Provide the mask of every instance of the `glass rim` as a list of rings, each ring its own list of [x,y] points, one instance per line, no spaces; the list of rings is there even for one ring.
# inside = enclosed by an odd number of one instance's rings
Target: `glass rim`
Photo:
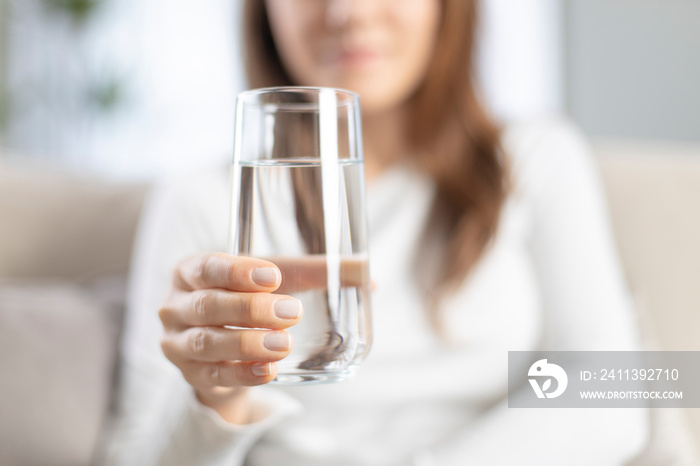
[[[345,98],[344,100],[338,100],[338,108],[353,104],[359,105],[360,96],[355,92],[346,89],[330,87],[316,86],[274,86],[272,87],[256,88],[243,91],[238,94],[237,99],[238,105],[253,106],[264,106],[273,104],[258,102],[252,100],[266,94],[283,93],[313,94],[317,95],[324,91],[333,91],[337,96],[341,96]]]

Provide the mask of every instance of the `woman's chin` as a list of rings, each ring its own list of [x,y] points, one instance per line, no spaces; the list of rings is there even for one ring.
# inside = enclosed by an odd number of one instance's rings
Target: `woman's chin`
[[[375,96],[370,93],[366,94],[366,98],[360,91],[360,98],[362,115],[365,119],[384,114],[397,109],[400,105],[402,101],[401,99],[391,99],[386,96]]]
[[[327,77],[324,79],[306,80],[307,85],[345,89],[357,93],[360,97],[361,109],[363,118],[365,118],[396,109],[405,99],[407,92],[401,92],[405,86],[399,80],[388,82],[385,76],[378,76],[374,73],[365,75],[352,75]]]

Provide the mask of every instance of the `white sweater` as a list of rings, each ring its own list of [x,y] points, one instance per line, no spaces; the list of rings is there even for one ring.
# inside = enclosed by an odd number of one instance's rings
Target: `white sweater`
[[[199,404],[178,370],[161,354],[159,341],[162,329],[156,312],[168,289],[172,266],[183,257],[201,251],[225,251],[228,219],[229,179],[224,169],[163,186],[150,198],[137,240],[123,350],[121,412],[108,450],[109,464],[138,465],[364,465],[619,465],[642,449],[648,430],[643,409],[513,409],[507,407],[507,350],[630,350],[638,348],[634,319],[617,260],[598,179],[591,156],[579,135],[563,122],[549,121],[515,125],[505,130],[503,143],[512,163],[514,189],[502,213],[502,225],[493,244],[459,292],[443,303],[449,345],[439,339],[429,326],[412,270],[412,261],[418,248],[435,189],[428,179],[404,166],[393,167],[368,184],[371,276],[378,286],[373,296],[374,344],[355,378],[335,384],[297,387],[268,386],[251,389],[253,400],[266,414],[260,422],[243,426],[229,425],[216,412]]]

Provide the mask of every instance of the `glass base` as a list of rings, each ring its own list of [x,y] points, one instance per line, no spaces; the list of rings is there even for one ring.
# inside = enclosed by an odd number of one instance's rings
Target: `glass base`
[[[271,384],[284,385],[305,385],[331,383],[342,381],[354,375],[354,370],[350,368],[342,371],[307,371],[295,373],[278,373],[275,379],[270,382]]]

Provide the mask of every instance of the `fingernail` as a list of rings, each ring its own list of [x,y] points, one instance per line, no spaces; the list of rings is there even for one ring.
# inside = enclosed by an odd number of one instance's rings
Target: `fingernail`
[[[275,351],[285,351],[289,349],[291,345],[291,335],[285,332],[271,332],[266,334],[263,341],[264,345],[268,350]]]
[[[269,376],[272,372],[270,363],[256,363],[251,366],[251,372],[256,376]]]
[[[253,270],[251,276],[252,280],[258,285],[263,286],[274,286],[278,283],[279,275],[278,270],[273,267],[261,267]]]
[[[292,298],[288,299],[278,300],[275,304],[275,313],[279,318],[286,319],[294,319],[298,318],[301,313],[301,304],[299,300]]]

